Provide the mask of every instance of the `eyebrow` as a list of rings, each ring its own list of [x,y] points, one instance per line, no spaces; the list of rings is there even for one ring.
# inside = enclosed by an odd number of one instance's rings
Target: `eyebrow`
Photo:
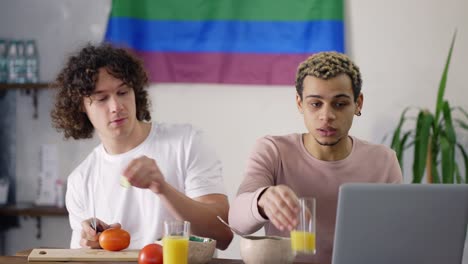
[[[94,91],[90,94],[93,95],[100,94],[104,92],[105,91],[99,90],[101,91]],[[122,88],[120,87],[127,85],[123,82],[116,88],[118,89]]]
[[[344,98],[342,97],[346,98],[351,99],[351,97],[349,95],[345,94],[339,94],[332,97],[335,98]],[[319,95],[307,95],[306,98],[313,98],[324,99],[324,97]]]

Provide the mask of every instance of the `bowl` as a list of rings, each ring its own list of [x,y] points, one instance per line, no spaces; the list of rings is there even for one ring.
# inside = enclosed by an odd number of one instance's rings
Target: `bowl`
[[[243,236],[240,241],[240,251],[242,259],[245,264],[288,264],[293,262],[295,257],[291,248],[291,243],[290,238],[281,237],[275,236]]]
[[[189,249],[188,264],[204,264],[209,262],[212,258],[215,252],[216,246],[216,240],[197,236],[191,235],[189,241]]]

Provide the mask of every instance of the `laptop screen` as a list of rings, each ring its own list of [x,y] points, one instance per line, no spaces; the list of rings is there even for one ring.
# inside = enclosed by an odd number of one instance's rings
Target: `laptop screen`
[[[391,264],[414,264],[418,263],[433,264],[460,264],[462,260],[468,217],[468,185],[408,184],[372,184],[346,184],[340,187],[337,214],[333,256],[332,264],[359,264],[368,263]]]

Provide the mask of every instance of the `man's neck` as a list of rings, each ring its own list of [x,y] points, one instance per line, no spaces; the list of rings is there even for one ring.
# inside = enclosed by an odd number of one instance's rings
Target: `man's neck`
[[[134,128],[129,135],[124,138],[120,138],[101,140],[104,147],[107,153],[113,155],[121,154],[127,152],[131,150],[143,142],[148,136],[150,132],[151,128],[151,124],[139,121],[138,121]]]
[[[303,139],[304,145],[307,151],[314,157],[320,160],[327,161],[335,161],[344,159],[351,153],[353,142],[351,138],[347,135],[342,138],[336,145],[330,146],[325,146],[318,143],[312,135],[308,134],[303,134]]]

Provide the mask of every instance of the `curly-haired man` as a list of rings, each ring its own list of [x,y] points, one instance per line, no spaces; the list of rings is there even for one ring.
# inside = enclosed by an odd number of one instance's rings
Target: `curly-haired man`
[[[173,125],[151,122],[147,89],[148,81],[147,76],[140,62],[124,50],[105,45],[96,46],[88,45],[70,57],[65,67],[58,75],[56,85],[59,89],[51,115],[54,126],[68,138],[80,139],[92,137],[95,131],[101,142],[69,176],[67,185],[66,204],[72,229],[71,247],[99,248],[98,238],[101,231],[114,226],[126,229],[131,235],[130,248],[141,248],[147,244],[152,243],[163,235],[163,221],[176,219],[191,221],[191,232],[197,235],[217,239],[217,248],[226,249],[232,239],[232,233],[217,220],[217,214],[227,219],[229,207],[221,173],[221,164],[212,151],[203,144],[201,133],[189,125]],[[94,213],[95,211],[98,225],[94,226]],[[128,188],[128,183],[134,187]]]
[[[372,182],[399,183],[402,179],[401,171],[394,151],[382,145],[376,145],[348,135],[354,116],[361,116],[363,97],[361,90],[362,81],[359,69],[346,55],[334,52],[323,52],[315,54],[299,65],[296,77],[296,101],[298,110],[303,116],[308,132],[303,134],[298,133],[282,136],[267,136],[258,140],[248,161],[243,181],[229,212],[229,221],[232,226],[248,234],[256,231],[264,226],[267,235],[289,236],[290,231],[298,224],[298,197],[315,197],[317,206],[316,240],[317,254],[303,257],[302,259],[316,263],[331,263],[332,251],[339,185],[348,182]]]

